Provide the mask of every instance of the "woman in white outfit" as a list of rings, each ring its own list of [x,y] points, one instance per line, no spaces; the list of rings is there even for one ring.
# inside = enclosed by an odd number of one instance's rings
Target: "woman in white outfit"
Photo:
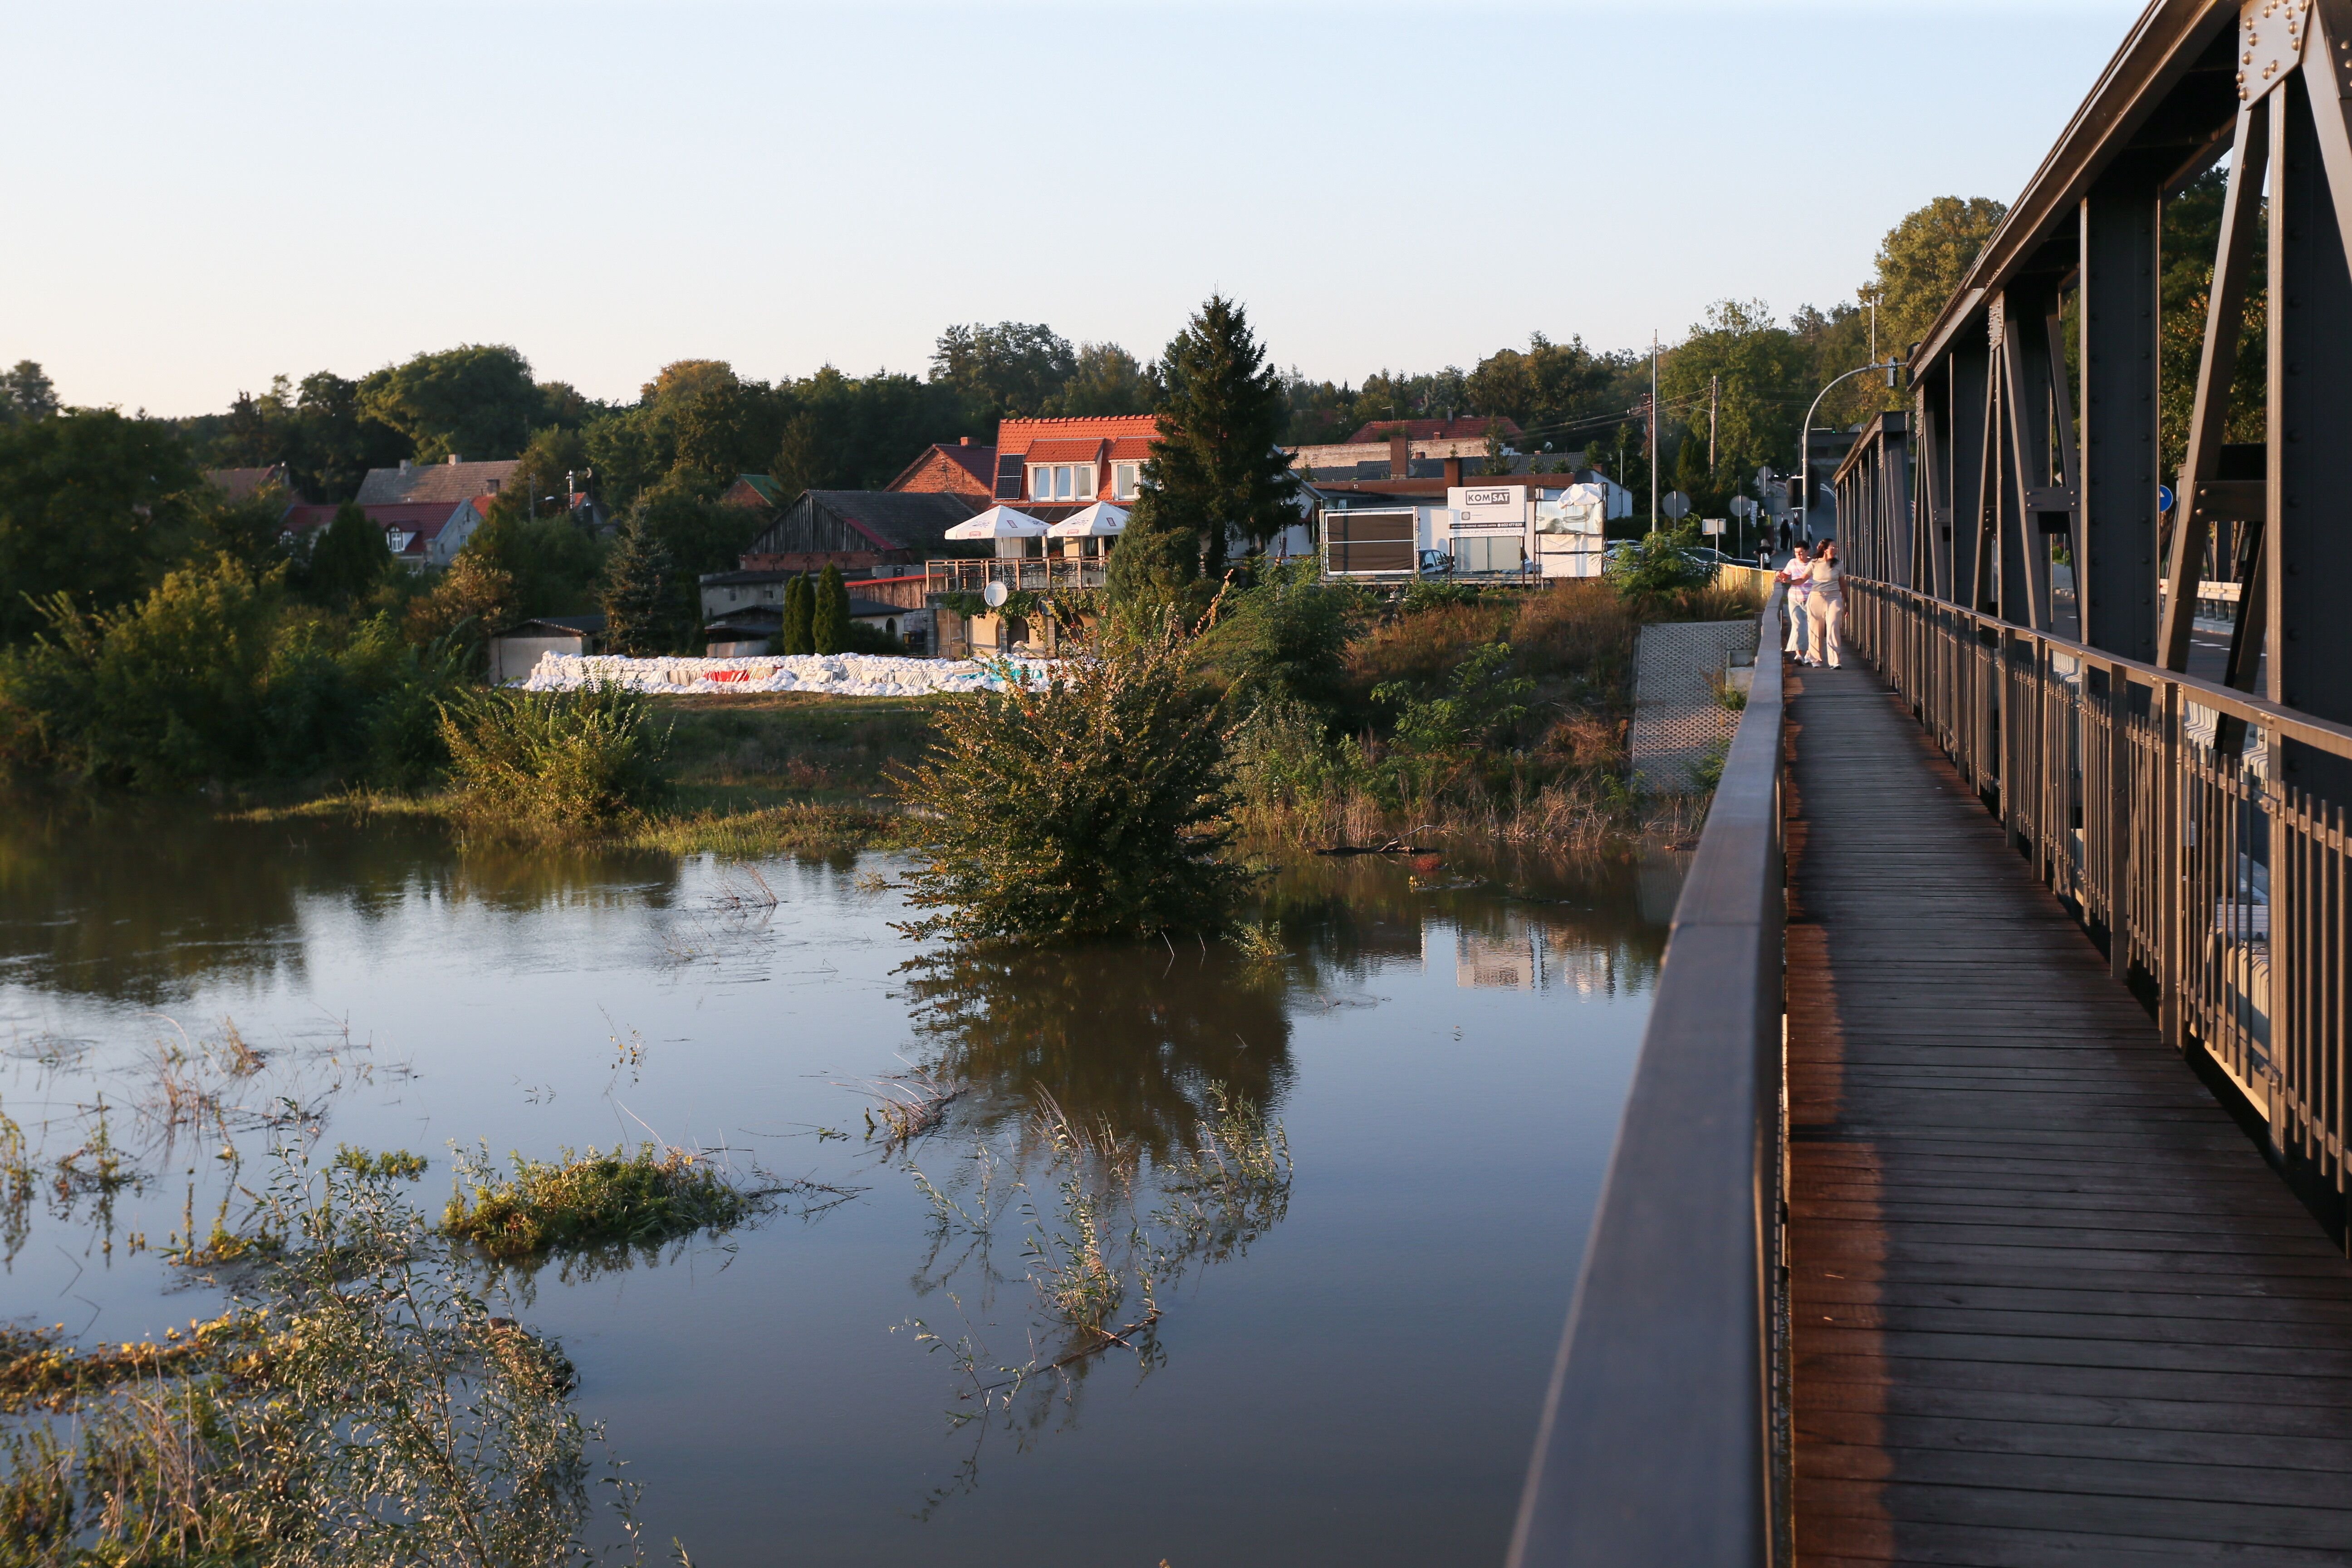
[[[1790,627],[1785,652],[1803,659],[1807,625],[1806,604],[1810,592],[1811,556],[1807,546],[1800,542],[1780,574],[1787,584],[1787,613]]]
[[[1811,565],[1806,613],[1811,628],[1811,649],[1806,663],[1838,668],[1841,662],[1839,624],[1842,609],[1843,572],[1833,543],[1824,543]]]

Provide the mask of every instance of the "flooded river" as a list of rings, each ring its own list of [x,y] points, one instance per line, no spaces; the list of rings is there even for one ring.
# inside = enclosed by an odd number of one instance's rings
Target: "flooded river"
[[[779,1193],[763,1221],[632,1258],[568,1260],[492,1280],[520,1318],[560,1340],[581,1373],[573,1402],[640,1486],[646,1537],[683,1542],[697,1564],[1123,1564],[1202,1568],[1499,1563],[1566,1303],[1628,1081],[1677,879],[1672,864],[1304,859],[1268,879],[1259,952],[1164,941],[983,963],[946,961],[899,935],[892,858],[755,863],[457,851],[436,830],[216,824],[173,812],[14,805],[0,826],[0,1103],[37,1169],[100,1147],[139,1180],[112,1191],[47,1182],[0,1227],[0,1317],[121,1342],[217,1310],[221,1294],[162,1257],[170,1237],[240,1219],[280,1142],[413,1151],[432,1162],[413,1199],[436,1215],[450,1189],[453,1145],[534,1157],[650,1138],[702,1149]],[[1232,1212],[1203,1220],[1180,1177],[1218,1098],[1263,1109],[1266,1149],[1288,1154]],[[1052,1301],[1091,1226],[1128,1343],[1067,1363]],[[894,1137],[877,1096],[922,1106],[909,1138]]]

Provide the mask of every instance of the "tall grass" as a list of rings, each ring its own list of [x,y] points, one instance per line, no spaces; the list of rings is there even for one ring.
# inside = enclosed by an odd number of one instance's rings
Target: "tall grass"
[[[669,733],[653,729],[648,700],[616,685],[592,685],[577,691],[559,693],[482,692],[444,705],[439,728],[451,757],[449,774],[459,819],[479,828],[546,836],[586,835],[638,820],[667,801],[673,790],[664,765]]]

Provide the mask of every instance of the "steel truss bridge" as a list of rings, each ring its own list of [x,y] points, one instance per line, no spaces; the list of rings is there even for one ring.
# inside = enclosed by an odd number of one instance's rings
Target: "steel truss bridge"
[[[2352,1265],[2345,1258],[2352,1049],[2352,0],[2158,0],[2147,7],[1909,362],[1911,406],[1871,422],[1836,475],[1851,658],[1843,670],[1759,668],[1679,909],[1609,1182],[1593,1226],[1511,1553],[1518,1565],[2324,1563],[2352,1562]],[[2184,429],[2160,426],[2164,205],[2225,162],[2228,176]],[[2260,406],[2231,405],[2250,328],[2263,353]]]

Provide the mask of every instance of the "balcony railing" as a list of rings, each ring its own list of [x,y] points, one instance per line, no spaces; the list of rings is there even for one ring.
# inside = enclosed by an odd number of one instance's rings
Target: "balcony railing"
[[[1009,591],[1061,592],[1100,587],[1106,583],[1108,558],[1098,556],[1076,558],[959,558],[929,560],[925,564],[927,594],[982,592],[990,583],[1003,583]]]

